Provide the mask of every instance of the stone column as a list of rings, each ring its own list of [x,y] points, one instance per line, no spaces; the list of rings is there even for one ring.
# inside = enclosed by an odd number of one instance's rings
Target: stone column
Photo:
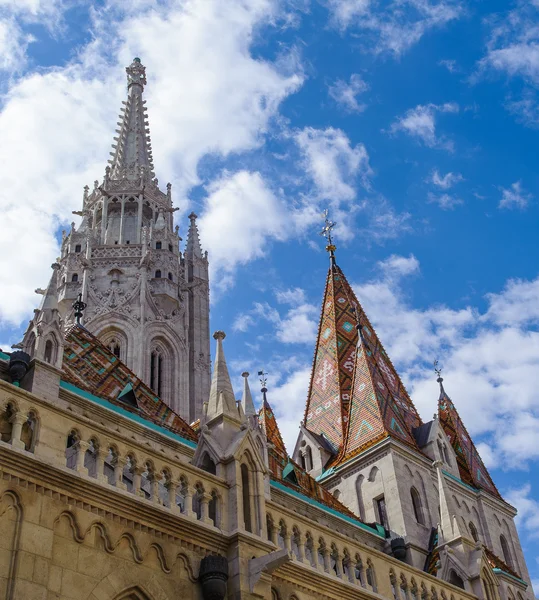
[[[123,229],[124,223],[125,201],[127,200],[123,197],[121,200],[121,206],[120,225],[119,240],[119,244],[123,244],[124,233]]]
[[[108,216],[108,198],[104,198],[103,201],[102,217],[101,226],[101,244],[105,244],[106,233],[106,229]]]
[[[165,485],[167,489],[168,493],[168,507],[175,513],[180,513],[180,507],[176,503],[176,496],[177,490],[179,483],[172,480],[168,480]]]
[[[159,480],[155,473],[151,475],[150,483],[150,487],[151,499],[153,503],[159,503]]]
[[[142,224],[143,202],[143,196],[141,193],[138,198],[137,222],[137,243],[141,244],[142,240]]]
[[[302,563],[306,564],[309,562],[306,560],[305,545],[305,541],[302,535],[299,535],[297,541],[299,558],[297,559]]]
[[[286,549],[288,553],[291,553],[291,535],[289,532],[285,532],[287,533],[283,536],[285,549]]]
[[[193,500],[193,496],[196,492],[196,490],[192,485],[187,485],[186,493],[185,498],[185,511],[186,516],[196,519],[196,515],[192,508]]]
[[[104,465],[105,459],[108,453],[100,448],[96,450],[96,479],[102,483],[108,483],[108,479],[104,473]]]
[[[125,460],[117,456],[115,461],[114,468],[114,486],[118,488],[118,489],[127,490],[127,485],[123,483],[123,471],[125,464]]]
[[[77,461],[75,470],[79,473],[84,475],[88,475],[88,469],[84,466],[85,454],[89,447],[89,443],[81,440],[77,442]]]
[[[133,493],[138,496],[145,497],[144,493],[141,489],[141,475],[144,471],[144,468],[138,466],[132,467],[133,481]]]
[[[213,521],[209,517],[209,503],[212,498],[211,494],[205,492],[202,494],[201,501],[201,521],[205,523],[213,525]]]
[[[25,446],[21,439],[22,427],[27,420],[27,416],[17,411],[11,418],[12,428],[11,443],[12,447],[21,449],[25,450]]]
[[[325,572],[330,573],[331,571],[330,553],[330,549],[326,547],[323,550],[323,569]]]
[[[336,569],[335,567],[337,577],[341,578],[343,577],[342,560],[341,556],[338,553],[335,559],[336,563]]]

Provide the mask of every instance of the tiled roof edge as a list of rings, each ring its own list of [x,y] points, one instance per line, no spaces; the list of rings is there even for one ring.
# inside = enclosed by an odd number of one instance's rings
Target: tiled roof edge
[[[285,493],[299,498],[304,501],[317,507],[324,511],[363,529],[373,534],[385,539],[385,534],[381,533],[377,528],[374,528],[358,520],[352,518],[344,514],[321,503],[320,502],[290,488],[274,480],[270,480],[270,485]]]
[[[138,415],[112,403],[104,399],[94,395],[66,381],[60,380],[60,387],[66,390],[74,393],[86,399],[96,403],[103,407],[119,414],[131,420],[183,444],[191,448],[197,448],[197,443],[187,439]]]

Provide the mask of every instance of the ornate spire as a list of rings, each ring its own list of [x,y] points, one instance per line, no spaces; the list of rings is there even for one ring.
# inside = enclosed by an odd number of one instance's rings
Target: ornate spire
[[[260,426],[268,441],[272,446],[277,455],[286,462],[288,462],[288,454],[283,440],[273,411],[267,399],[267,392],[265,375],[264,373],[261,380],[262,386],[261,390],[263,395],[263,401],[262,406],[258,414]]]
[[[128,93],[127,100],[121,110],[120,120],[116,132],[119,136],[114,138],[111,166],[107,171],[106,179],[125,179],[136,180],[142,175],[149,179],[155,178],[152,154],[148,121],[145,105],[142,95],[146,82],[145,69],[139,58],[135,58],[131,64],[126,68],[128,87]]]
[[[456,455],[460,477],[465,483],[484,490],[501,499],[501,497],[459,415],[452,401],[445,391],[440,374],[442,370],[437,370],[438,379],[437,380],[440,385],[440,393],[438,405],[438,419],[450,442]]]
[[[251,393],[248,381],[249,373],[243,371],[242,376],[244,379],[244,387],[242,401],[242,405],[244,413],[248,418],[256,415],[256,412]]]
[[[338,461],[342,461],[383,437],[394,436],[415,446],[411,430],[421,424],[420,418],[399,377],[391,363],[369,321],[339,266],[332,260],[328,273],[312,373],[304,420],[305,427],[314,433],[324,435],[333,446]]]
[[[238,421],[238,410],[230,378],[222,345],[222,341],[226,336],[223,331],[216,331],[213,336],[217,343],[214,368],[211,384],[207,413],[207,419],[208,421],[218,416],[225,415]]]
[[[203,255],[200,240],[199,234],[198,227],[196,223],[197,215],[193,212],[189,215],[190,223],[187,239],[186,251],[186,255],[190,258],[203,258]]]
[[[450,495],[445,484],[445,479],[442,471],[443,463],[440,461],[435,461],[432,466],[437,469],[437,474],[439,498],[439,526],[442,539],[437,542],[439,546],[441,541],[446,542],[461,536],[460,526],[456,517],[454,508],[451,504]]]

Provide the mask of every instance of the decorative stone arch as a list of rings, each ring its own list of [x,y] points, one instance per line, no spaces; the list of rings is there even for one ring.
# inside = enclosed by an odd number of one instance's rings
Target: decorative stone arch
[[[516,551],[516,548],[514,543],[513,538],[506,520],[502,518],[502,532],[506,539],[509,546],[509,549],[513,562],[511,566],[518,571],[518,555]]]
[[[116,596],[115,596],[114,600],[152,600],[150,596],[142,590],[138,585],[129,589],[125,590]]]
[[[240,461],[240,470],[242,497],[242,514],[246,530],[255,533],[261,530],[261,523],[259,523],[259,515],[257,498],[260,492],[257,488],[257,475],[258,471],[256,461],[249,449],[245,449]]]
[[[374,482],[376,481],[379,474],[380,474],[380,470],[377,466],[373,466],[370,471],[369,473],[368,480],[370,482]]]
[[[188,355],[185,343],[172,329],[159,322],[153,322],[147,327],[145,337],[151,343],[143,345],[146,354],[143,379],[151,388],[151,353],[159,349],[162,353],[162,359],[168,362],[162,364],[164,379],[161,389],[161,397],[177,414],[188,413]]]
[[[55,333],[49,332],[39,343],[39,348],[42,349],[40,353],[41,355],[40,357],[43,361],[55,366],[57,366],[58,361],[59,357],[59,353],[61,349],[61,345]]]
[[[363,493],[362,488],[364,480],[364,475],[360,474],[356,480],[356,491],[358,506],[358,510],[360,518],[365,523],[365,509],[363,497]]]
[[[34,357],[35,352],[36,340],[36,336],[34,332],[35,331],[30,331],[24,343],[24,351],[30,355],[32,357]]]
[[[131,369],[135,367],[132,363],[132,359],[133,349],[135,345],[135,335],[136,325],[128,318],[121,315],[109,315],[97,317],[96,322],[92,322],[92,326],[95,336],[110,350],[114,353],[110,346],[116,341],[120,344],[120,354],[119,359]]]
[[[23,508],[18,495],[13,490],[7,490],[0,496],[0,525],[2,532],[3,542],[3,546],[10,553],[12,558],[7,571],[7,580],[5,589],[6,593],[6,598],[14,598],[16,578],[18,569],[21,526],[23,518]]]

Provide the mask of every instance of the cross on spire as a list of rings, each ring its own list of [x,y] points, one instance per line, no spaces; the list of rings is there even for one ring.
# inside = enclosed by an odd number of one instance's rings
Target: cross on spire
[[[336,250],[336,246],[333,244],[331,232],[334,227],[337,224],[329,219],[329,209],[326,208],[322,213],[325,223],[323,229],[318,233],[325,237],[327,241],[326,249],[330,254],[330,259],[332,264],[336,263],[335,262],[335,258],[334,251]]]

